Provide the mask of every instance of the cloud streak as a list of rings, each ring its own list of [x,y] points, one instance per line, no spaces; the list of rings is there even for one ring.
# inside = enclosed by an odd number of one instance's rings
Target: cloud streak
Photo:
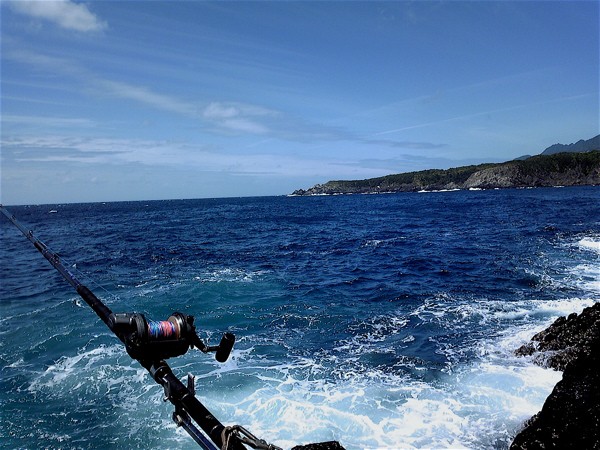
[[[281,115],[279,112],[258,106],[239,103],[216,102],[212,102],[204,108],[202,114],[203,118],[220,128],[236,132],[256,134],[265,134],[271,131],[269,127],[265,124],[260,122],[260,119],[269,118],[274,118]]]
[[[133,101],[150,107],[158,111],[177,114],[192,120],[214,133],[229,135],[259,135],[294,141],[327,140],[348,139],[349,134],[335,128],[304,121],[279,111],[259,105],[237,102],[183,100],[174,96],[157,92],[148,87],[101,77],[74,62],[67,59],[43,54],[24,49],[9,49],[4,56],[20,63],[50,71],[54,74],[61,74],[77,81],[98,95],[107,96]]]
[[[343,128],[320,124],[273,109],[258,105],[239,102],[229,102],[217,101],[205,102],[179,98],[175,96],[157,92],[145,86],[100,77],[79,64],[67,59],[22,49],[10,49],[5,56],[21,63],[64,75],[79,82],[89,91],[93,91],[98,95],[132,101],[166,113],[172,113],[195,121],[197,125],[212,133],[233,136],[252,135],[297,142],[319,142],[323,143],[345,141],[375,146],[419,150],[437,149],[446,145],[428,142],[400,141],[378,137],[413,128],[428,126],[436,122],[380,132],[368,137],[360,136]],[[45,124],[50,125],[51,121],[46,119]],[[63,123],[69,123],[64,118]]]
[[[419,150],[426,150],[439,148],[445,145],[426,142],[399,141],[377,137],[410,128],[381,132],[368,137],[362,137],[343,128],[316,123],[259,105],[237,102],[212,101],[206,102],[181,99],[175,96],[161,93],[147,87],[100,77],[79,64],[67,59],[39,53],[24,49],[10,49],[5,56],[21,63],[64,75],[79,82],[89,90],[95,91],[97,95],[107,96],[135,102],[163,112],[172,113],[190,119],[207,131],[217,134],[238,136],[251,135],[296,142],[319,142],[323,143],[345,141],[375,146]],[[53,125],[52,121],[49,118],[39,121],[39,125]],[[69,124],[67,119],[55,120],[54,125]],[[74,125],[84,123],[75,121]],[[26,123],[24,117],[20,123]],[[427,123],[415,127],[427,126]],[[34,118],[29,118],[32,124]]]
[[[373,136],[381,136],[396,133],[413,129],[422,128],[449,122],[486,116],[493,114],[508,112],[529,108],[535,106],[540,106],[555,103],[577,100],[593,96],[599,94],[596,92],[576,95],[565,96],[547,100],[515,105],[503,108],[489,110],[442,119],[388,130],[382,131],[374,134]]]
[[[64,29],[82,32],[96,32],[101,31],[107,27],[107,24],[92,13],[86,5],[76,3],[70,0],[53,0],[49,1],[31,0],[19,0],[10,2],[12,9],[17,12],[36,19],[41,19],[55,24]]]
[[[171,96],[157,93],[147,88],[126,83],[98,78],[91,78],[92,82],[110,95],[115,96],[119,98],[133,100],[164,111],[171,112],[191,117],[198,117],[198,107],[192,103],[183,101]]]
[[[36,116],[14,115],[2,115],[1,120],[4,123],[23,125],[29,125],[38,127],[41,126],[56,128],[89,127],[97,126],[95,122],[85,118],[72,118],[52,117]]]
[[[448,144],[438,144],[429,142],[407,141],[397,141],[385,139],[365,139],[364,142],[370,144],[386,146],[398,148],[408,149],[415,150],[430,150],[442,148]]]
[[[191,170],[198,173],[208,173],[244,175],[249,176],[259,174],[272,177],[304,177],[308,172],[313,176],[330,176],[332,172],[339,176],[356,176],[357,168],[362,166],[361,176],[378,176],[384,173],[379,167],[357,164],[349,164],[346,158],[314,158],[289,155],[275,155],[268,153],[223,153],[213,146],[190,145],[180,142],[137,139],[92,138],[53,135],[33,137],[23,136],[2,139],[2,163],[8,174],[16,167],[31,166],[42,163],[45,168],[58,167],[64,169],[70,165],[75,165],[81,168],[92,167],[98,172],[102,171],[101,166],[132,167],[144,166],[162,169],[171,168],[182,171]]]

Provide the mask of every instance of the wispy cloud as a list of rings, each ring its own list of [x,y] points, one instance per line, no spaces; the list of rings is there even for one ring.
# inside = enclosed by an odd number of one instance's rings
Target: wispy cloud
[[[60,128],[65,127],[71,128],[74,127],[92,127],[96,125],[94,121],[84,118],[74,118],[54,117],[36,116],[14,115],[2,115],[1,120],[4,123],[28,125],[46,127]]]
[[[10,2],[12,9],[17,12],[33,18],[48,21],[57,25],[65,29],[83,32],[95,32],[100,31],[106,28],[107,24],[90,11],[87,5],[76,3],[70,0],[53,0],[49,1],[33,0],[16,0]]]
[[[182,99],[172,95],[158,92],[150,87],[105,78],[68,59],[39,53],[21,48],[12,48],[5,52],[4,56],[20,63],[50,71],[55,74],[61,74],[76,81],[88,91],[100,95],[135,101],[162,112],[174,113],[192,120],[214,133],[241,135],[261,135],[295,141],[340,139],[348,137],[338,129],[308,122],[276,110],[259,105],[240,102],[209,101]]]
[[[414,150],[429,150],[438,149],[446,146],[448,144],[438,143],[425,142],[413,141],[397,141],[385,139],[365,139],[364,142],[371,144]]]
[[[413,129],[422,128],[441,124],[449,122],[487,116],[493,114],[501,113],[524,109],[536,106],[572,101],[598,95],[598,92],[575,95],[563,96],[547,100],[514,105],[503,108],[492,109],[473,113],[455,116],[433,121],[431,121],[383,131],[374,134],[373,136],[381,136],[396,133]]]
[[[307,157],[290,155],[274,155],[269,153],[223,152],[218,148],[208,145],[190,145],[185,143],[161,140],[100,138],[93,138],[53,135],[45,136],[26,136],[3,138],[1,142],[3,168],[8,175],[20,167],[31,166],[41,163],[45,167],[52,165],[64,168],[72,164],[82,168],[93,167],[95,171],[102,171],[101,166],[136,167],[144,166],[161,170],[168,168],[180,170],[192,170],[198,173],[210,172],[219,174],[252,175],[260,174],[265,176],[282,177],[305,177],[307,173],[316,176],[330,177],[333,172],[338,177],[356,177],[359,169],[361,177],[382,175],[386,172],[367,164],[349,164],[346,158]]]
[[[174,96],[158,92],[148,87],[105,78],[97,75],[71,60],[54,56],[41,54],[27,49],[17,48],[5,52],[5,57],[32,66],[64,75],[76,80],[91,90],[100,95],[135,101],[160,111],[174,113],[195,120],[204,122],[216,131],[225,131],[229,133],[240,133],[263,134],[269,131],[269,127],[258,119],[278,116],[276,112],[259,106],[230,102],[214,102],[206,103],[183,100]]]
[[[198,117],[198,108],[194,103],[183,101],[172,96],[157,93],[145,87],[96,77],[91,79],[91,82],[108,94],[114,96],[124,99],[130,99],[164,111],[171,112],[192,117]]]
[[[432,156],[425,154],[411,154],[407,153],[398,155],[392,158],[368,158],[340,163],[341,164],[366,170],[382,170],[383,174],[387,174],[425,170],[434,168],[439,169],[446,169],[452,167],[463,166],[481,163],[481,160],[475,158],[453,159],[442,156]]]
[[[3,150],[2,156],[5,162],[12,160],[19,162],[75,162],[87,164],[113,164],[134,163],[154,166],[177,165],[189,164],[191,159],[198,164],[202,158],[196,158],[205,150],[201,147],[192,149],[180,143],[139,139],[124,139],[53,135],[40,135],[36,136],[24,136],[6,137],[2,139],[1,143]]]
[[[428,142],[400,141],[378,138],[380,136],[415,127],[427,126],[429,124],[421,124],[411,127],[380,132],[368,137],[360,136],[343,128],[317,123],[260,105],[230,101],[207,101],[180,98],[176,96],[159,92],[149,87],[102,77],[69,59],[39,53],[21,48],[10,48],[5,54],[6,58],[62,75],[76,81],[88,93],[93,92],[98,95],[137,102],[159,111],[176,114],[196,122],[196,124],[213,133],[228,135],[252,135],[297,142],[326,142],[345,141],[370,145],[417,150],[437,149],[445,145]],[[47,125],[51,124],[48,118]]]
[[[260,118],[273,118],[279,116],[279,112],[258,106],[239,103],[216,102],[212,102],[204,108],[202,115],[204,119],[221,128],[237,132],[241,132],[255,134],[267,134],[270,130],[266,124],[259,121]]]

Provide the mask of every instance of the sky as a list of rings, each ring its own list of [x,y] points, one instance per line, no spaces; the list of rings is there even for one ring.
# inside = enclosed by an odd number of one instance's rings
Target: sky
[[[527,154],[537,154],[554,143],[567,144],[599,134],[600,18],[598,1],[309,1],[214,2],[204,1],[49,1],[0,1],[1,28],[1,116],[0,201],[4,204],[27,204],[280,195],[330,180],[370,178],[395,173],[509,160]]]

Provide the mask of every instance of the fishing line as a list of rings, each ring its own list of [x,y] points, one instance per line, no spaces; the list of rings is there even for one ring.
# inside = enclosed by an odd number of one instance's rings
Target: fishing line
[[[150,339],[158,340],[161,339],[180,339],[180,330],[177,323],[170,321],[151,321],[149,320],[147,324],[148,328],[148,332]]]
[[[73,272],[80,276],[81,279],[84,280],[93,287],[98,289],[104,292],[105,297],[109,297],[111,301],[121,301],[121,298],[114,293],[110,291],[102,285],[90,274],[79,269],[80,262],[73,263],[67,259],[60,256],[60,259],[64,262],[71,268]],[[108,253],[104,252],[100,252],[100,255],[108,259]],[[57,253],[52,250],[48,245],[47,247],[49,250],[58,255]],[[112,283],[112,286],[116,291],[117,287]]]
[[[104,298],[109,297],[110,300],[116,302],[121,300],[117,295],[107,289],[97,281],[89,274],[83,271],[78,268],[78,263],[71,264],[68,260],[67,262],[73,270],[71,270],[78,275],[89,284],[93,287],[98,289],[104,292]],[[62,257],[60,258],[66,261]],[[116,289],[116,286],[112,286]]]

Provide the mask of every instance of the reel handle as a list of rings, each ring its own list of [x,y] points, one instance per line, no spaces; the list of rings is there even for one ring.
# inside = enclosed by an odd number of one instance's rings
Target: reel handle
[[[230,355],[232,349],[235,342],[235,336],[229,332],[225,332],[222,337],[219,345],[216,351],[215,358],[218,362],[222,363],[226,362]]]

